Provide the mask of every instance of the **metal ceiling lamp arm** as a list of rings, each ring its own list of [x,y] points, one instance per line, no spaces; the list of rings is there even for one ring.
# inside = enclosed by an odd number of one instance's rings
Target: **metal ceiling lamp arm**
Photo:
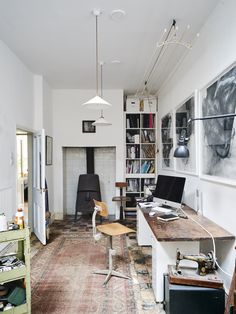
[[[189,138],[184,137],[186,136],[186,130],[183,130],[181,133],[178,142],[178,146],[175,150],[174,153],[174,157],[179,158],[188,158],[189,156],[189,151],[187,147],[187,143],[189,139]],[[208,120],[213,119],[228,118],[235,117],[236,115],[236,113],[229,113],[231,114],[226,114],[214,115],[197,118],[190,118],[187,123],[187,130],[189,126],[193,121],[202,120]],[[185,131],[185,136],[182,132]]]
[[[92,12],[95,17],[95,26],[96,44],[96,96],[89,100],[83,104],[82,105],[90,109],[100,109],[98,110],[109,108],[111,107],[111,104],[109,103],[101,97],[100,97],[99,93],[98,82],[98,53],[98,17],[101,13],[102,12],[98,9],[94,9]]]
[[[108,126],[112,124],[106,120],[105,119],[103,113],[103,109],[101,109],[101,114],[99,118],[94,122],[91,124],[94,126]],[[100,94],[102,98],[103,96],[103,67],[104,63],[102,62],[100,62],[100,72],[101,78],[100,87],[101,85]],[[98,86],[97,87],[98,89]]]
[[[231,114],[226,114],[216,115],[208,116],[197,118],[190,118],[188,121],[188,126],[192,121],[199,120],[207,120],[211,119],[226,118],[235,117],[236,115],[236,113],[229,113]]]
[[[164,46],[162,46],[156,59],[149,73],[145,82],[146,84],[145,84],[146,86],[148,82],[155,68],[157,63],[160,58],[162,52],[164,48]],[[170,35],[173,28],[175,28],[176,24],[176,20],[174,18],[172,24],[170,27],[165,39],[165,41],[167,41]]]
[[[154,61],[153,65],[151,67],[152,59],[154,58],[154,57],[158,48],[160,47],[156,46],[155,50],[148,66],[145,72],[143,80],[141,81],[139,87],[136,92],[136,97],[140,92],[142,84],[143,86],[143,82],[144,80],[144,86],[142,90],[141,94],[142,96],[144,92],[147,87],[148,82],[162,54],[164,47],[165,46],[162,46],[159,52]],[[172,30],[175,26],[176,25],[176,21],[173,19],[172,23],[165,37],[164,41],[167,41],[170,35]],[[150,70],[149,69],[150,65],[151,66]]]
[[[99,58],[98,53],[98,14],[96,14],[95,17],[95,30],[96,46],[96,95],[99,95],[99,91],[98,82],[99,78],[98,77],[98,62]],[[102,95],[101,96],[102,98]]]

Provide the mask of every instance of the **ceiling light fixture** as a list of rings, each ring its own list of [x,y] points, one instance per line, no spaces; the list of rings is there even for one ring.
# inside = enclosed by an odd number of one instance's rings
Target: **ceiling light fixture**
[[[171,39],[168,38],[165,40],[157,44],[157,47],[161,47],[166,45],[173,44],[181,45],[188,49],[191,49],[193,44],[182,41],[181,42],[181,37],[180,40],[177,36],[178,26],[176,24],[176,20],[173,20],[172,25],[172,26],[174,30],[174,33]],[[190,25],[189,26],[188,24],[187,29],[190,29]]]
[[[158,65],[159,65],[162,58],[166,51],[167,47],[171,45],[172,44],[180,45],[188,49],[192,49],[192,44],[183,41],[182,39],[184,36],[185,30],[184,32],[181,37],[182,38],[178,38],[177,33],[179,28],[178,27],[175,19],[173,19],[171,24],[168,29],[164,29],[164,31],[161,38],[161,41],[157,43],[152,56],[151,57],[149,64],[146,70],[143,78],[136,92],[136,96],[143,98],[145,94],[146,92],[147,94],[148,85],[150,89],[150,80],[152,76]],[[187,26],[186,30],[189,30],[191,26]]]
[[[91,124],[94,126],[108,126],[112,124],[106,120],[105,119],[103,113],[103,109],[101,109],[101,115],[96,121]],[[102,96],[103,87],[103,68],[104,62],[100,62],[100,67],[101,83],[101,98],[103,95]]]
[[[85,108],[96,109],[100,109],[98,110],[109,108],[111,107],[111,104],[109,103],[100,96],[102,95],[99,95],[98,86],[98,59],[99,61],[98,54],[98,16],[102,15],[101,14],[101,11],[98,9],[94,9],[92,12],[95,17],[96,21],[96,25],[95,29],[96,33],[96,96],[81,105],[87,107]]]
[[[110,13],[111,19],[115,21],[119,21],[123,19],[125,17],[126,13],[124,10],[120,9],[116,9],[114,10]]]

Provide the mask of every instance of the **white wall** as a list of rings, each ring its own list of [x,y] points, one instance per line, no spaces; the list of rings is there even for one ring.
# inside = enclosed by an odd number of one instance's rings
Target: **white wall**
[[[96,133],[82,133],[82,120],[96,120],[100,115],[100,111],[84,108],[82,104],[94,96],[94,91],[90,90],[53,90],[53,100],[54,154],[54,198],[55,204],[54,208],[58,218],[62,218],[63,212],[63,160],[62,147],[116,147],[116,181],[124,181],[124,142],[123,109],[123,90],[103,90],[103,97],[112,104],[112,108],[104,110],[104,117],[113,125],[104,127],[96,127]]]
[[[0,41],[0,114],[0,144],[1,148],[0,161],[0,194],[4,195],[0,203],[0,212],[4,211],[7,215],[7,219],[11,219],[15,212],[17,204],[16,203],[16,128],[21,126],[28,129],[33,129],[34,115],[34,109],[33,105],[34,101],[33,93],[34,79],[33,75],[22,63],[8,48],[4,43]]]
[[[213,12],[204,26],[200,31],[200,36],[193,48],[179,68],[160,90],[159,97],[159,124],[161,117],[177,106],[193,93],[195,89],[200,90],[236,60],[235,50],[236,52],[236,21],[235,16],[236,4],[235,0],[226,0],[220,2],[218,6]],[[226,185],[203,180],[196,176],[191,176],[187,175],[187,180],[185,198],[185,202],[192,206],[196,206],[195,197],[196,189],[200,189],[201,202],[203,214],[211,219],[235,235],[236,233],[235,186]],[[233,243],[228,245],[224,244],[217,244],[217,255],[221,264],[222,255],[226,255],[225,261],[222,261],[222,267],[231,274],[233,270],[235,259],[235,252]],[[230,278],[225,275],[226,285],[228,288],[230,283]]]
[[[45,127],[46,131],[52,132],[52,128],[51,123],[52,119],[52,115],[50,95],[50,87],[44,82],[42,76],[34,76],[22,62],[11,51],[1,40],[0,43],[0,130],[0,144],[1,148],[0,161],[0,213],[5,212],[9,221],[11,220],[15,213],[17,207],[16,190],[16,129],[19,128],[32,132]],[[47,107],[44,115],[42,111]]]
[[[43,85],[42,95],[43,107],[42,113],[43,117],[43,127],[45,130],[45,134],[52,137],[53,139],[53,115],[52,96],[52,92],[51,88],[44,79],[42,86]],[[54,203],[53,196],[54,192],[53,177],[53,165],[46,165],[45,174],[47,182],[48,188],[49,208],[50,212],[54,212]]]

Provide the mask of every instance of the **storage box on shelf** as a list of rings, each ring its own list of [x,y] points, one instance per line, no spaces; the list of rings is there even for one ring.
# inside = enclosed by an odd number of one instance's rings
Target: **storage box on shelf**
[[[156,98],[146,99],[140,103],[140,101],[136,98],[128,98],[126,102],[125,122],[126,124],[125,134],[126,142],[125,146],[126,162],[126,167],[125,171],[126,181],[128,185],[126,191],[127,196],[131,197],[131,201],[127,202],[125,211],[126,213],[126,218],[136,218],[136,198],[140,197],[144,197],[145,186],[147,186],[155,184],[156,172]]]
[[[16,242],[18,249],[15,255],[19,260],[24,262],[23,266],[13,268],[13,269],[1,271],[0,274],[0,284],[10,284],[12,288],[11,291],[14,287],[20,287],[19,289],[25,286],[26,298],[26,303],[20,304],[21,305],[16,305],[8,310],[4,310],[4,313],[9,314],[31,313],[31,299],[30,276],[30,248],[29,229],[25,227],[24,229],[4,231],[0,232],[0,243],[5,243]],[[4,256],[8,256],[5,253]],[[0,254],[0,258],[2,257]]]

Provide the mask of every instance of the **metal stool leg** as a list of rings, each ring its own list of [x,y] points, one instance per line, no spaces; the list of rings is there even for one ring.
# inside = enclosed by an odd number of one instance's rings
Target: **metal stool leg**
[[[103,284],[104,288],[112,276],[115,276],[121,278],[127,279],[131,279],[130,277],[123,274],[114,270],[113,267],[113,262],[112,255],[113,257],[116,253],[116,252],[112,247],[112,236],[109,236],[110,240],[109,257],[109,268],[105,270],[102,270],[94,272],[96,274],[107,275]]]

